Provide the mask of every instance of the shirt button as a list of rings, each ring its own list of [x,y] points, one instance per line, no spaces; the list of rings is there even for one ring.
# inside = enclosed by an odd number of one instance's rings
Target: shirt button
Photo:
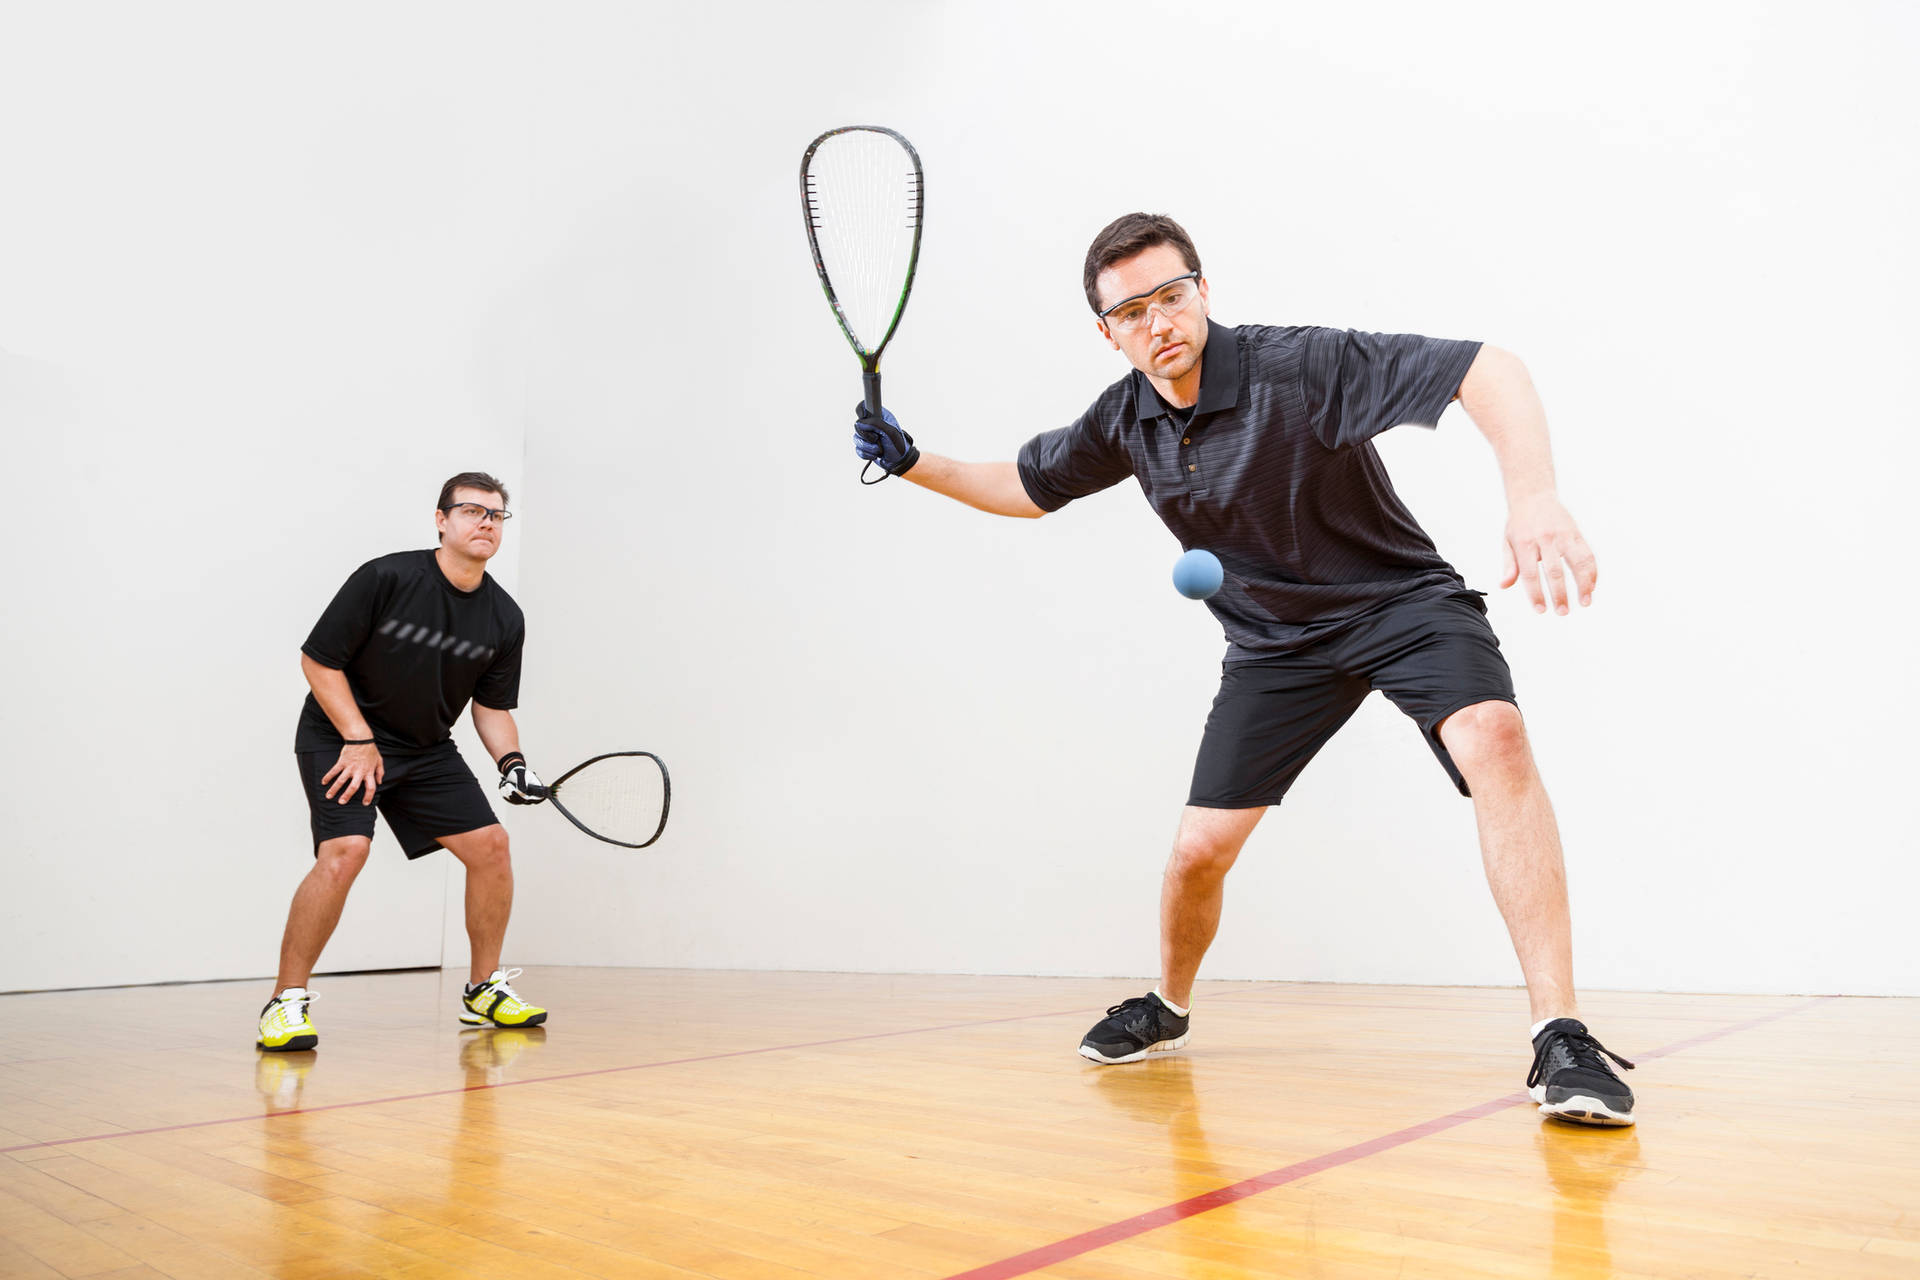
[[[1190,445],[1191,441],[1190,437],[1183,437],[1182,444],[1185,445]]]
[[[1191,472],[1197,469],[1195,464],[1189,464],[1188,470]]]

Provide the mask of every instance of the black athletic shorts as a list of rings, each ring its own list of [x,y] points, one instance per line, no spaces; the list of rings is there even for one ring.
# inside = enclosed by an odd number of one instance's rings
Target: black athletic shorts
[[[1278,804],[1301,771],[1374,689],[1380,690],[1413,720],[1462,795],[1470,794],[1466,783],[1435,731],[1442,721],[1464,707],[1493,699],[1517,704],[1510,673],[1488,620],[1480,592],[1387,604],[1301,651],[1226,665],[1198,753],[1188,805],[1212,808],[1246,808]]]
[[[425,753],[384,755],[385,777],[376,790],[373,806],[364,805],[361,791],[345,804],[325,798],[328,786],[320,781],[338,761],[338,751],[297,753],[297,761],[310,811],[314,850],[326,840],[355,835],[371,837],[375,829],[374,809],[378,809],[409,859],[416,859],[441,847],[436,839],[493,825],[498,821],[482,788],[451,740]]]

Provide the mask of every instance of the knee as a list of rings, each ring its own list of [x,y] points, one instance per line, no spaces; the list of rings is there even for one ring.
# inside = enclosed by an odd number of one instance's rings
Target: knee
[[[1448,717],[1439,728],[1439,736],[1462,774],[1471,781],[1473,777],[1522,772],[1530,765],[1530,752],[1522,718],[1515,705],[1502,701],[1487,701],[1465,707]]]
[[[364,866],[370,850],[370,840],[365,837],[344,837],[324,842],[316,853],[316,868],[322,876],[342,886],[350,885]]]
[[[494,872],[504,872],[510,869],[510,840],[504,827],[495,826],[480,834],[466,851],[462,859],[470,870]]]
[[[1200,880],[1217,880],[1224,877],[1237,859],[1240,846],[1205,830],[1182,829],[1176,837],[1168,867],[1168,875],[1183,881]]]

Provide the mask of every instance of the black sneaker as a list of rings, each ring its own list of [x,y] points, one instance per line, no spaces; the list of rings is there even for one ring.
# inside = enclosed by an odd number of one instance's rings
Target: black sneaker
[[[1142,997],[1129,999],[1107,1010],[1107,1016],[1087,1033],[1078,1049],[1081,1056],[1098,1063],[1111,1065],[1139,1061],[1151,1053],[1171,1051],[1183,1047],[1189,1039],[1190,1017],[1175,1015],[1154,992]]]
[[[1608,1063],[1607,1058],[1630,1070],[1634,1064],[1602,1046],[1579,1020],[1562,1018],[1549,1022],[1534,1039],[1535,1059],[1526,1083],[1541,1115],[1590,1125],[1623,1126],[1634,1124],[1632,1091]]]

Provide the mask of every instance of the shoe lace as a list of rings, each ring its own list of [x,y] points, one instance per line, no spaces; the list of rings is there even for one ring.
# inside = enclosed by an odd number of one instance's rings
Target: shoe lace
[[[270,1015],[282,1025],[291,1025],[305,1020],[308,1004],[319,997],[320,993],[309,991],[302,996],[289,1001],[277,996],[269,1002]]]
[[[1562,1046],[1574,1066],[1614,1075],[1604,1059],[1609,1059],[1629,1070],[1635,1069],[1634,1063],[1606,1048],[1587,1031],[1557,1028],[1545,1034],[1536,1048],[1536,1055],[1527,1080],[1527,1087],[1531,1088],[1539,1084],[1544,1077],[1552,1051],[1557,1046]]]
[[[1138,1011],[1144,1013],[1157,1013],[1159,1009],[1164,1007],[1150,995],[1126,999],[1120,1003],[1107,1009],[1107,1016],[1112,1017],[1128,1011]]]
[[[500,979],[482,985],[482,990],[492,990],[501,994],[510,1000],[520,1003],[525,1003],[510,984],[511,980],[523,974],[523,968],[513,968],[502,971]]]

